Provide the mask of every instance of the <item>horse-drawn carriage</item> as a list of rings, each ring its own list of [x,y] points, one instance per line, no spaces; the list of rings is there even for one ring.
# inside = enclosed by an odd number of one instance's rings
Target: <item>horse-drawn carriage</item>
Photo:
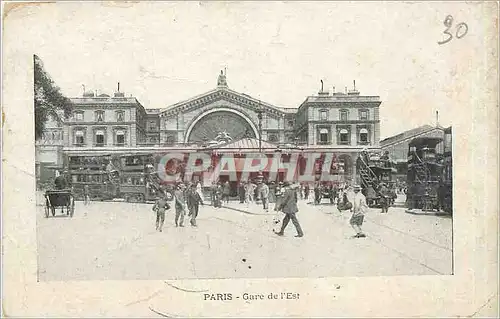
[[[74,213],[75,204],[74,197],[70,189],[65,189],[61,190],[47,190],[45,193],[45,217],[48,218],[50,213],[55,217],[56,212],[56,208],[61,208],[61,213],[66,213],[67,216],[73,217]]]

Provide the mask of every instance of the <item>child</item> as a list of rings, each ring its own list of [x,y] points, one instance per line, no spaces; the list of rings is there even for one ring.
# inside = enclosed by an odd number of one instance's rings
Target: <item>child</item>
[[[365,210],[367,206],[365,197],[360,191],[360,186],[356,185],[354,188],[353,206],[352,208],[353,214],[350,220],[351,225],[356,232],[355,238],[360,238],[367,236],[362,232],[361,228],[364,218]]]

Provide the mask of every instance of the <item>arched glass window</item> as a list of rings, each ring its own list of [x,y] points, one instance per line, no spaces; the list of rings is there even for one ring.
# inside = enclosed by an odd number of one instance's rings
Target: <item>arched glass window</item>
[[[368,141],[368,130],[366,128],[362,128],[359,132],[359,141],[362,143],[367,143]]]
[[[325,128],[321,128],[319,132],[319,139],[320,143],[324,144],[328,143],[329,137],[329,130]]]

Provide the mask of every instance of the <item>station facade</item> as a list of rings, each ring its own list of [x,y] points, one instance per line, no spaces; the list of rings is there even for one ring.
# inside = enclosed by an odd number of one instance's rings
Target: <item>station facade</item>
[[[362,96],[355,86],[344,92],[325,92],[322,87],[316,95],[309,96],[296,108],[286,108],[268,103],[229,88],[226,76],[221,70],[215,89],[189,99],[164,108],[145,108],[135,97],[126,97],[119,86],[113,96],[85,91],[82,97],[71,98],[73,105],[73,117],[65,119],[58,118],[54,125],[47,126],[47,133],[36,144],[37,149],[38,177],[49,175],[40,171],[44,167],[62,167],[61,159],[66,155],[108,155],[132,152],[157,153],[207,150],[213,152],[219,151],[272,153],[278,151],[283,152],[332,152],[343,164],[347,180],[353,180],[356,175],[355,159],[362,149],[379,150],[380,129],[379,110],[381,103],[380,96]],[[57,130],[57,143],[48,141]]]

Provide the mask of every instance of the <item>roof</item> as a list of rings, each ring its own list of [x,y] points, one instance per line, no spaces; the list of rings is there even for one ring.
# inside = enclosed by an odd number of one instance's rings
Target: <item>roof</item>
[[[224,87],[225,88],[217,88],[213,90],[197,95],[186,100],[178,102],[163,109],[161,112],[169,112],[174,110],[177,108],[184,106],[193,102],[206,100],[211,97],[223,99],[228,96],[233,96],[240,100],[242,99],[246,100],[251,103],[255,104],[259,104],[261,107],[265,107],[269,109],[274,110],[281,113],[286,113],[291,111],[285,111],[285,108],[276,106],[260,100],[250,96],[250,95],[244,93],[240,93]]]
[[[209,148],[226,149],[259,149],[259,140],[255,138],[244,138],[239,140],[230,142],[226,144],[222,145],[215,145]],[[266,141],[262,141],[261,148],[265,149],[266,148],[277,148],[277,144],[273,144]]]
[[[383,147],[387,146],[387,145],[395,143],[412,138],[417,136],[431,131],[437,129],[443,130],[443,127],[439,126],[424,125],[419,127],[405,131],[401,133],[384,139],[380,141],[380,146]]]
[[[442,138],[430,137],[420,137],[418,138],[414,138],[409,144],[409,146],[415,146],[421,148],[419,147],[426,146],[431,148],[435,148],[438,143],[439,143],[444,140]]]

